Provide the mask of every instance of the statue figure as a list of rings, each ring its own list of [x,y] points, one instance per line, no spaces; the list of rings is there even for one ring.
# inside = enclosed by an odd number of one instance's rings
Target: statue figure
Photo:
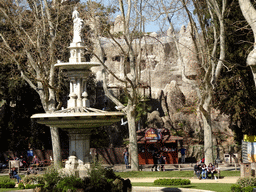
[[[72,12],[72,17],[73,21],[74,19],[79,18],[79,12],[77,11],[77,7],[75,7],[73,13]]]
[[[80,17],[79,19],[79,12],[77,11],[77,7],[75,7],[73,12],[72,15],[74,27],[73,38],[73,43],[77,43],[82,41],[81,38],[81,31],[83,27],[83,21]]]

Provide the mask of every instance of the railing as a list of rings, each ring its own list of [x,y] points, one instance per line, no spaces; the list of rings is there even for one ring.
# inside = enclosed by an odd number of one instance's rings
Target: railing
[[[180,171],[185,170],[194,170],[194,167],[196,163],[187,163],[185,164],[157,164],[157,166],[164,165],[166,171],[167,170],[169,169],[174,170]],[[219,163],[219,164],[215,166],[221,170],[229,169],[233,169],[237,171],[240,167],[240,164],[238,163],[229,163],[231,164],[223,163]],[[123,172],[123,171],[127,170],[125,164],[116,164],[114,165],[106,164],[101,165],[106,168],[111,168],[115,170],[115,171],[119,171]],[[139,165],[139,170],[142,171],[146,169],[151,169],[153,165],[154,164],[145,164],[143,165]]]

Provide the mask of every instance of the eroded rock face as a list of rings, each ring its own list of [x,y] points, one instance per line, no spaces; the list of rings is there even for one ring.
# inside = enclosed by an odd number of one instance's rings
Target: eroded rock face
[[[193,34],[192,33],[190,24],[188,24],[188,27],[182,26],[181,31],[180,29],[179,47],[182,57],[183,62],[185,66],[185,74],[188,78],[193,79],[194,79],[199,75],[200,69],[198,65],[198,61],[197,54],[195,49],[195,45],[192,38],[193,38]]]
[[[159,111],[153,111],[153,112],[148,114],[147,123],[148,121],[148,127],[155,128],[161,128],[163,127],[164,123],[161,117],[160,118],[160,114]]]
[[[176,81],[173,80],[173,81],[165,86],[164,90],[163,90],[165,98],[166,98],[166,103],[168,107],[168,111],[170,116],[178,112],[178,110],[179,110],[184,107],[185,102],[185,98],[184,94],[183,94],[178,86]]]
[[[200,114],[197,110],[198,95],[195,89],[183,79],[182,72],[189,80],[195,80],[200,75],[199,62],[195,50],[196,48],[193,42],[193,35],[189,24],[188,27],[182,26],[180,32],[177,36],[179,37],[178,42],[178,48],[181,54],[181,59],[179,59],[176,45],[172,36],[173,29],[169,28],[167,31],[167,36],[161,37],[154,33],[144,36],[141,42],[142,46],[140,50],[136,47],[136,42],[140,42],[135,40],[133,46],[137,56],[137,61],[140,60],[141,70],[141,82],[146,85],[150,85],[151,98],[158,100],[161,108],[161,114],[155,111],[148,115],[149,125],[153,127],[157,126],[161,126],[172,129],[174,128],[178,129],[182,128],[193,137],[198,137],[198,134],[202,134],[202,127]],[[123,57],[120,49],[110,40],[102,37],[102,43],[106,59],[105,63],[120,79],[124,78],[123,71],[126,70],[129,77],[129,65],[125,70],[123,67],[123,63],[127,58]],[[222,130],[229,130],[227,117],[222,116],[221,122],[218,111],[213,111],[212,118],[214,128],[217,132],[219,128]],[[112,75],[108,75],[108,81],[109,85],[117,86],[121,85],[118,81],[114,79]],[[128,50],[123,39],[117,39],[120,44],[122,45],[124,50]],[[100,74],[96,77],[100,81],[101,75]],[[146,95],[150,94],[147,88]],[[145,90],[141,90],[141,93],[145,92]],[[231,134],[233,132],[226,131]]]
[[[124,32],[124,28],[123,23],[124,25],[123,17],[121,15],[117,15],[116,20],[115,18],[114,26],[111,27],[111,31],[110,31],[112,34],[122,32]]]
[[[182,61],[178,59],[177,48],[171,35],[170,28],[167,36],[161,37],[157,37],[157,33],[152,33],[148,36],[143,37],[141,43],[142,47],[139,51],[136,47],[136,41],[134,41],[134,50],[137,51],[137,57],[138,61],[141,60],[141,82],[150,85],[152,97],[156,99],[158,97],[158,93],[165,88],[165,86],[171,82],[172,80],[176,81],[178,86],[182,87],[183,90],[186,90],[186,88],[191,89],[187,84],[183,82],[182,78],[183,62],[185,66],[185,74],[189,79],[194,79],[198,76],[199,70],[197,58],[194,52],[195,48],[192,37],[190,27],[186,28],[183,26],[180,32],[179,42],[179,49],[181,53],[182,57]],[[118,77],[123,78],[124,74],[123,73],[125,69],[129,76],[129,65],[126,70],[125,68],[124,70],[123,63],[127,58],[125,58],[118,47],[110,39],[102,38],[102,42],[106,59],[105,63]],[[108,83],[112,85],[118,85],[120,84],[112,75],[108,75]],[[116,39],[122,45],[124,50],[128,50],[123,39]],[[99,72],[97,74],[97,80],[101,81],[101,76]],[[120,23],[120,19],[119,16],[116,20],[117,23]],[[91,69],[96,72],[101,68],[96,69]],[[189,93],[190,97],[190,91],[187,91],[183,94]],[[94,50],[99,50],[96,46]]]

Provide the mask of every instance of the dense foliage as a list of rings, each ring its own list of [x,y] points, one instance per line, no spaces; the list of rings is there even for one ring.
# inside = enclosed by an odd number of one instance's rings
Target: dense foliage
[[[243,178],[239,178],[237,182],[238,186],[239,185],[243,188],[249,186],[256,186],[256,178],[250,177],[247,177]]]
[[[9,182],[5,183],[4,181],[4,183],[0,183],[0,188],[14,188],[15,186],[15,182],[11,181],[13,182]]]
[[[221,111],[221,113],[229,115],[230,121],[230,128],[236,133],[236,141],[241,142],[243,134],[256,135],[256,112],[255,108],[256,92],[255,85],[252,72],[250,67],[246,67],[246,59],[249,52],[253,46],[253,37],[252,30],[248,28],[240,9],[238,1],[228,0],[229,5],[226,14],[225,24],[226,28],[226,56],[225,67],[222,72],[222,76],[217,84],[215,91],[214,106]]]
[[[30,116],[35,113],[43,112],[38,96],[31,89],[25,82],[20,79],[14,80],[10,78],[5,78],[5,82],[0,80],[1,84],[6,84],[2,86],[4,93],[0,97],[2,101],[0,123],[0,136],[1,150],[4,151],[9,150],[22,151],[27,150],[29,144],[34,148],[42,149],[43,148],[50,148],[51,146],[49,129],[47,127],[33,123],[31,123]],[[8,145],[5,144],[8,143]]]
[[[19,183],[18,186],[19,189],[25,189],[25,185],[23,183]]]
[[[256,179],[251,177],[247,177],[243,178],[240,178],[237,182],[237,183],[232,185],[231,187],[231,191],[234,192],[253,192],[253,188],[255,188],[256,184]]]
[[[125,181],[119,177],[115,175],[112,169],[105,169],[98,165],[93,167],[88,171],[89,176],[82,179],[78,178],[73,175],[66,175],[61,173],[60,170],[56,170],[55,168],[51,168],[47,170],[46,174],[42,176],[38,175],[30,176],[26,176],[23,180],[26,188],[30,188],[41,187],[41,191],[48,191],[65,192],[70,190],[75,191],[78,189],[84,189],[84,191],[92,192],[99,191],[109,191],[116,192],[120,191],[120,185],[123,190],[124,186],[132,188],[130,182]]]

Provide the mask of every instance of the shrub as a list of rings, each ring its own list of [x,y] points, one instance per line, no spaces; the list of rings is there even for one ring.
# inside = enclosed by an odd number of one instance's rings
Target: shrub
[[[248,186],[244,188],[243,187],[242,192],[253,192],[253,188],[255,187],[252,186]]]
[[[154,181],[154,184],[157,185],[173,185],[173,180],[171,179],[158,179]]]
[[[108,191],[113,191],[113,192],[117,190],[117,185],[116,187],[113,183],[114,180],[118,178],[120,179],[120,177],[115,175],[114,171],[111,169],[106,169],[97,164],[95,165],[94,165],[88,173],[89,175],[90,182],[89,186],[87,185],[89,187],[93,190],[91,191],[103,191],[101,192]]]
[[[23,178],[23,182],[25,185],[28,184],[44,184],[45,182],[43,176],[39,175],[28,175]]]
[[[12,178],[11,180],[9,176],[3,176],[2,178],[1,176],[0,183],[4,183],[13,182]]]
[[[188,179],[158,179],[154,181],[154,184],[157,185],[187,185],[191,184],[190,180]]]
[[[76,191],[76,189],[83,188],[83,180],[72,175],[71,176],[67,176],[62,178],[56,186],[56,189],[59,191],[65,192],[69,190],[70,188],[72,191]]]
[[[241,186],[241,188],[244,188],[248,186],[256,186],[256,178],[248,177],[244,177],[246,178],[240,178],[237,182],[237,184]]]
[[[37,187],[42,187],[40,191],[46,191],[65,192],[69,190],[74,191],[81,188],[88,192],[93,192],[97,191],[106,192],[118,192],[124,188],[127,186],[131,188],[130,181],[125,181],[118,176],[117,177],[112,169],[105,169],[100,166],[95,166],[87,172],[90,177],[86,177],[83,179],[78,178],[73,175],[69,176],[65,175],[59,173],[59,170],[53,167],[47,170],[43,176],[37,175],[31,175],[27,176],[23,179],[26,189],[33,189]],[[122,188],[120,190],[120,185],[118,186],[112,182],[119,178]]]
[[[188,179],[182,179],[181,181],[181,185],[190,185],[191,183],[192,182]]]
[[[25,187],[23,183],[19,183],[18,186],[19,189],[25,189]]]
[[[25,189],[34,189],[38,187],[43,187],[43,184],[27,184],[25,187]]]
[[[231,192],[241,192],[242,190],[241,186],[238,184],[233,184],[231,187]]]
[[[0,184],[0,188],[14,188],[15,187],[15,183],[13,182],[7,182],[5,183],[1,182]]]
[[[59,173],[58,172],[57,168],[52,167],[50,168],[49,168],[43,176],[43,178],[45,182],[44,190],[45,189],[47,191],[54,191],[58,182],[61,180],[61,177]]]

